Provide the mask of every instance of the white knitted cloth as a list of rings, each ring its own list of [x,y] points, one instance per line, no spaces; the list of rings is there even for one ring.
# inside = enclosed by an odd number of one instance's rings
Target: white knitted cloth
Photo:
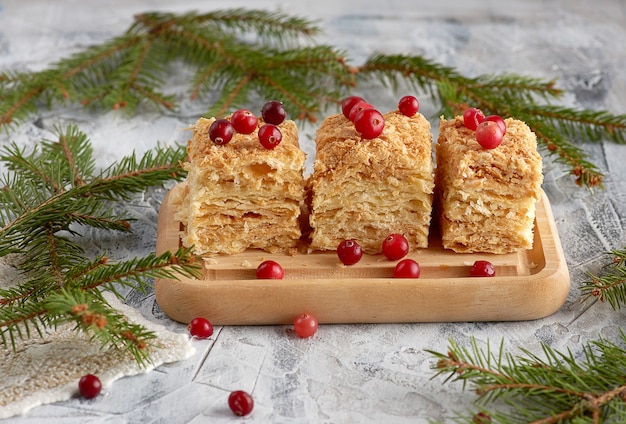
[[[89,336],[73,329],[73,324],[48,331],[40,337],[35,331],[26,341],[17,340],[15,350],[10,345],[5,348],[0,346],[0,419],[24,413],[32,408],[43,404],[66,400],[78,394],[78,382],[81,376],[91,373],[97,375],[105,387],[121,377],[147,372],[162,364],[177,361],[190,357],[194,350],[187,334],[172,332],[143,318],[138,311],[121,303],[113,295],[107,299],[111,305],[126,315],[130,321],[141,324],[158,336],[149,349],[149,363],[140,366],[131,354],[113,349],[103,349],[97,340],[90,340]],[[0,286],[6,286],[17,279],[17,275],[7,260],[0,259]]]

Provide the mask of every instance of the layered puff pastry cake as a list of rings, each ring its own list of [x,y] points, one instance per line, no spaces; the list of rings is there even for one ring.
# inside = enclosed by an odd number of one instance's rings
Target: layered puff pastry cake
[[[411,248],[424,248],[428,246],[428,238],[431,219],[434,178],[432,155],[432,136],[429,122],[419,113],[410,117],[395,111],[384,115],[384,130],[377,138],[363,140],[356,131],[353,123],[341,114],[331,115],[324,120],[316,134],[316,153],[313,172],[306,183],[309,191],[311,238],[309,250],[335,250],[344,239],[356,239],[366,253],[375,254],[381,252],[381,243],[390,233],[401,233],[408,239]]]
[[[542,173],[542,159],[537,150],[536,136],[524,122],[510,118],[505,120],[506,132],[499,147],[485,150],[476,140],[475,131],[465,128],[462,116],[449,120],[441,119],[436,154],[436,206],[443,247],[458,252],[483,252],[500,254],[532,248],[535,213],[535,206],[541,195]]]
[[[249,248],[256,248],[271,252],[290,252],[296,248],[301,237],[300,217],[304,194],[304,171],[305,155],[299,146],[297,127],[293,121],[287,119],[278,126],[282,134],[282,141],[274,149],[266,149],[259,143],[258,130],[262,123],[250,134],[235,133],[229,144],[215,145],[208,136],[209,128],[215,119],[200,118],[192,127],[193,135],[187,146],[188,160],[184,165],[188,174],[174,219],[181,222],[185,228],[181,237],[183,245],[193,248],[198,255],[237,254]]]

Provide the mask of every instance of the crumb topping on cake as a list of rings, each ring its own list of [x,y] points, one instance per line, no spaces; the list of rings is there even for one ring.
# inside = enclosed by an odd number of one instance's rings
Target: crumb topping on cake
[[[510,118],[505,119],[506,132],[500,145],[492,149],[485,149],[476,140],[474,131],[465,127],[462,116],[449,120],[441,118],[439,136],[436,149],[437,164],[435,181],[438,217],[443,247],[459,252],[473,252],[506,253],[521,249],[531,249],[533,244],[533,231],[536,203],[541,196],[541,186],[543,179],[541,157],[537,150],[536,136],[524,122]]]
[[[297,127],[293,121],[287,119],[278,126],[282,134],[282,142],[272,149],[266,149],[259,143],[258,128],[264,123],[260,120],[256,130],[250,134],[236,133],[228,144],[215,144],[210,140],[208,131],[215,118],[201,118],[191,127],[193,135],[187,146],[189,160],[183,165],[188,172],[179,207],[174,217],[184,225],[184,232],[181,238],[185,246],[193,246],[196,253],[203,255],[228,254],[240,253],[249,248],[257,248],[272,252],[290,252],[297,246],[301,237],[300,217],[304,198],[304,170],[305,154],[299,147]]]
[[[353,123],[341,114],[328,116],[322,123],[316,134],[316,155],[313,173],[309,179],[310,199],[311,250],[334,250],[344,239],[357,239],[366,253],[380,253],[382,240],[392,233],[403,233],[413,248],[426,247],[428,243],[428,228],[430,224],[433,188],[432,137],[429,123],[420,113],[409,117],[394,110],[384,115],[385,127],[378,137],[371,139],[362,139],[356,131]]]

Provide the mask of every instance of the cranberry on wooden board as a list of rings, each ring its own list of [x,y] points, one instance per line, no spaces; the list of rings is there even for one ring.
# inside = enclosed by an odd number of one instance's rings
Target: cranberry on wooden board
[[[384,255],[390,260],[397,260],[402,258],[408,254],[409,250],[409,244],[406,238],[401,234],[391,234],[387,237],[386,237],[382,244],[382,250]]]
[[[338,245],[337,250],[337,255],[341,262],[345,265],[351,265],[355,264],[361,260],[363,253],[362,249],[358,242],[354,240],[344,240]]]
[[[397,263],[394,269],[393,276],[396,278],[419,278],[421,273],[420,265],[414,260],[410,259],[404,259]]]
[[[258,279],[284,279],[284,270],[278,262],[270,260],[266,260],[261,263],[257,268],[256,275]]]
[[[470,276],[475,277],[495,277],[496,273],[494,266],[489,261],[483,260],[476,260],[470,268]]]

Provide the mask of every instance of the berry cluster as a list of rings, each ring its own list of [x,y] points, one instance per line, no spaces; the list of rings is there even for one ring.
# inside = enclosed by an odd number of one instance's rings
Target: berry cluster
[[[348,119],[353,122],[356,130],[363,139],[372,139],[378,137],[383,131],[385,124],[384,117],[375,107],[360,96],[349,96],[342,101],[341,107],[343,115]],[[413,116],[419,111],[419,101],[413,96],[405,96],[398,102],[398,110],[403,114],[407,116]]]
[[[500,145],[506,132],[506,125],[503,119],[497,115],[493,115],[485,116],[481,110],[476,108],[467,108],[463,114],[464,126],[469,129],[475,131],[476,140],[484,149],[494,149]]]
[[[402,258],[408,254],[409,248],[408,242],[402,234],[391,234],[383,242],[383,253],[390,260],[397,260]],[[254,400],[250,394],[240,389],[229,393],[228,404],[232,412],[238,416],[245,416],[253,412]],[[309,313],[301,313],[295,319],[293,325],[294,332],[301,338],[311,338],[318,330],[318,321],[315,316]],[[362,258],[362,249],[355,240],[347,240],[340,243],[337,253],[342,262],[347,265],[356,263]],[[80,378],[78,385],[80,394],[87,399],[95,398],[101,393],[102,384],[99,378],[91,373]],[[213,335],[214,328],[210,321],[202,317],[198,317],[191,320],[187,327],[192,338],[205,339]],[[393,276],[397,278],[420,278],[420,268],[418,263],[412,259],[407,258],[399,261],[394,268]],[[269,260],[261,263],[257,269],[257,278],[283,279],[284,275],[283,269],[277,262]],[[478,260],[470,267],[470,276],[477,277],[495,277],[495,267],[487,260]]]
[[[251,134],[258,128],[258,118],[250,111],[246,109],[239,109],[232,114],[230,119],[224,118],[218,119],[213,122],[209,129],[209,137],[214,144],[221,145],[229,143],[236,132],[243,134]],[[274,149],[282,140],[282,134],[278,126],[286,119],[286,112],[282,103],[276,100],[265,103],[261,110],[261,117],[265,123],[258,130],[258,138],[262,146],[269,150]]]
[[[407,255],[409,251],[409,245],[407,239],[401,234],[391,234],[382,241],[382,250],[387,259],[393,261],[401,259]],[[341,242],[337,248],[337,255],[340,261],[345,265],[353,265],[359,262],[363,254],[362,248],[356,240],[350,239]],[[412,259],[408,258],[402,260],[396,264],[392,275],[397,278],[419,278],[420,274],[420,268],[418,263]]]
[[[383,115],[362,97],[351,96],[342,101],[342,112],[345,117],[354,123],[355,129],[363,139],[374,139],[382,133],[385,124]],[[486,117],[479,109],[471,108],[464,112],[464,126],[476,132],[476,138],[483,148],[495,148],[500,144],[506,132],[506,126],[501,117],[494,115]],[[415,260],[409,258],[403,259],[409,252],[409,243],[402,234],[391,234],[382,241],[382,252],[389,261],[399,261],[393,269],[393,278],[419,278],[421,269]],[[258,125],[258,118],[245,108],[234,112],[230,119],[221,119],[214,122],[209,131],[210,138],[216,144],[227,144],[236,131],[245,135],[254,132]],[[280,143],[282,136],[277,126],[284,121],[286,114],[281,102],[274,101],[266,103],[261,110],[262,118],[265,123],[258,131],[259,141],[265,148],[272,149]],[[244,390],[232,391],[227,402],[234,415],[243,416],[251,414],[254,404],[253,397]],[[344,265],[353,265],[359,262],[363,255],[363,250],[356,240],[349,239],[341,242],[337,248],[337,256]],[[315,316],[309,313],[302,313],[297,316],[293,323],[294,332],[301,338],[313,337],[318,328],[318,322]],[[285,274],[281,264],[271,260],[265,260],[256,268],[257,279],[283,279]],[[206,338],[213,334],[213,328],[209,321],[203,318],[196,318],[189,323],[189,331],[193,337]],[[406,116],[413,116],[419,112],[419,101],[413,96],[403,96],[398,103],[398,111]],[[495,270],[492,264],[487,261],[476,261],[470,269],[470,276],[495,276]]]

